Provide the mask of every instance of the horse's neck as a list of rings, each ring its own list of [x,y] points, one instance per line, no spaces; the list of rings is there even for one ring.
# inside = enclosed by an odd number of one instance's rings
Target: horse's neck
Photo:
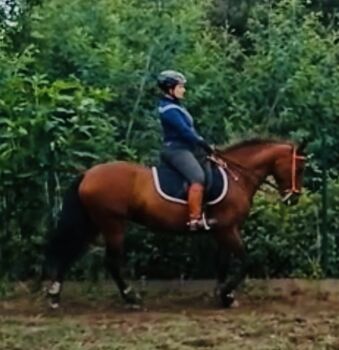
[[[266,177],[272,173],[273,167],[282,147],[280,144],[274,145],[264,145],[250,146],[231,150],[225,154],[226,158],[235,163],[235,170],[241,173],[243,180],[253,195],[258,188],[266,178]],[[237,164],[241,166],[237,168]],[[231,168],[232,164],[230,164]]]

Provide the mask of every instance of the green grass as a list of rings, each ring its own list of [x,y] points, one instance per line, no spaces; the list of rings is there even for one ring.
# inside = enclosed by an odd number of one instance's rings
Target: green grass
[[[339,323],[339,318],[332,319],[331,323],[318,324],[312,320],[301,322],[299,318],[292,318],[285,315],[264,315],[254,312],[245,315],[238,314],[234,315],[220,314],[211,316],[203,315],[180,315],[162,313],[148,317],[143,313],[136,315],[113,319],[103,316],[94,318],[85,316],[79,317],[70,316],[56,317],[14,317],[0,318],[1,327],[0,338],[1,349],[47,349],[64,350],[69,349],[76,350],[143,349],[147,350],[158,349],[231,349],[339,349],[337,334]]]

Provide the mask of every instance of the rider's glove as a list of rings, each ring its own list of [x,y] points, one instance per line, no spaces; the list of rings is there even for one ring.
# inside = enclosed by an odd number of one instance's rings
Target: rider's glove
[[[200,143],[199,143],[201,147],[205,150],[208,155],[209,155],[213,154],[214,150],[214,148],[210,145],[203,139],[201,139]]]

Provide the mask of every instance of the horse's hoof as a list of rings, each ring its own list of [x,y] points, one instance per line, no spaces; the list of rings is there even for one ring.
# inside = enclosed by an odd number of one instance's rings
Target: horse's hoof
[[[240,304],[238,300],[234,299],[234,300],[230,306],[228,307],[230,308],[234,308],[235,309],[240,307]]]
[[[125,307],[127,310],[134,311],[140,311],[142,307],[141,306],[140,304],[126,304]]]
[[[218,296],[220,301],[221,301],[221,305],[225,308],[235,308],[239,307],[239,304],[235,297],[233,293],[227,293],[221,289],[216,294],[217,298]]]
[[[60,306],[60,296],[58,295],[47,295],[49,308],[52,310],[57,310]]]
[[[60,305],[58,302],[54,302],[50,301],[49,304],[49,306],[51,310],[55,310],[59,309]]]
[[[233,303],[234,303],[234,297],[226,295],[221,297],[222,306],[226,308],[231,308]]]
[[[47,296],[48,300],[48,304],[50,308],[50,309],[55,310],[59,308],[60,306],[60,294],[52,294],[48,293]]]
[[[122,292],[122,296],[126,304],[133,305],[138,305],[142,304],[142,299],[139,293],[135,292],[132,287],[129,287]]]

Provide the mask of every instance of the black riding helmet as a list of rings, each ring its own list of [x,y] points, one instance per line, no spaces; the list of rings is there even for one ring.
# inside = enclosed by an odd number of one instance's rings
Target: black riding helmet
[[[161,72],[158,76],[157,80],[159,88],[160,88],[163,92],[168,93],[169,89],[173,89],[176,85],[181,84],[185,84],[187,81],[186,77],[181,73],[177,71],[171,70],[166,70]]]

